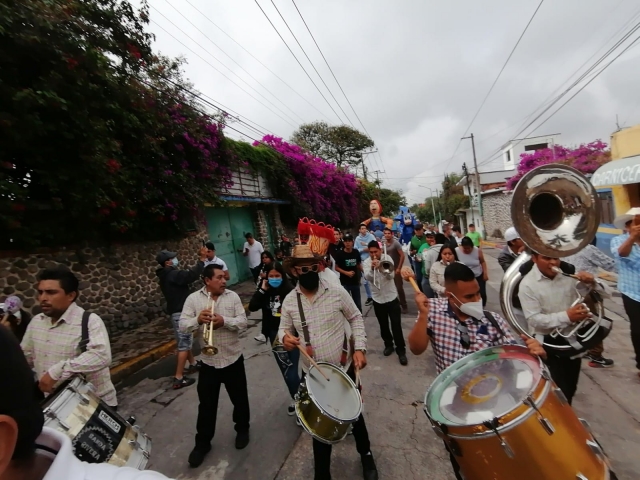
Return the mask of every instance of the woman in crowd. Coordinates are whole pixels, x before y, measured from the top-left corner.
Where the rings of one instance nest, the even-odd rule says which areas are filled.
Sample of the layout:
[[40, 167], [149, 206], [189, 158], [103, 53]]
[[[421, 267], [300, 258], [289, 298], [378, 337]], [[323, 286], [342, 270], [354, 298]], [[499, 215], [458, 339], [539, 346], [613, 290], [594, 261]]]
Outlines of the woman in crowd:
[[444, 284], [445, 286], [444, 272], [447, 266], [454, 262], [458, 261], [456, 251], [448, 244], [444, 244], [441, 248], [437, 258], [431, 267], [429, 275], [429, 282], [432, 289], [440, 298], [444, 298], [446, 290]]
[[469, 267], [473, 272], [479, 284], [483, 306], [486, 306], [487, 301], [486, 288], [486, 283], [488, 280], [488, 270], [482, 250], [474, 245], [472, 238], [466, 237], [462, 239], [460, 246], [456, 248], [456, 251], [459, 261]]
[[[258, 267], [258, 271], [257, 288], [259, 289], [267, 277], [267, 273], [275, 262], [274, 256], [268, 251], [264, 251], [261, 256], [261, 262]], [[262, 343], [266, 343], [268, 338], [269, 333], [265, 326], [265, 318], [268, 314], [267, 310], [263, 308], [263, 315], [262, 328], [261, 333], [253, 338], [257, 341]]]
[[22, 309], [22, 302], [19, 297], [12, 295], [5, 299], [4, 303], [0, 304], [0, 324], [10, 329], [16, 338], [21, 342], [26, 330], [26, 329], [31, 319], [31, 315], [26, 310]]
[[[299, 350], [287, 352], [276, 339], [280, 323], [281, 309], [282, 302], [286, 296], [293, 288], [287, 279], [283, 266], [276, 262], [272, 262], [266, 276], [252, 298], [249, 304], [249, 311], [263, 310], [262, 329], [267, 332], [268, 340], [273, 347], [273, 352], [292, 399], [297, 392], [300, 382], [298, 371]], [[288, 408], [288, 414], [292, 416], [295, 412], [295, 406], [293, 402]]]

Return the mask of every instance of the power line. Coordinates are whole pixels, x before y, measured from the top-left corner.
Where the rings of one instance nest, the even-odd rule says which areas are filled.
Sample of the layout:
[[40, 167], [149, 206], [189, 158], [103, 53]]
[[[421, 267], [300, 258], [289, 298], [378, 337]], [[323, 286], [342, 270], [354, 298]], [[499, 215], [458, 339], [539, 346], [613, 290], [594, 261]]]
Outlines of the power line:
[[[293, 115], [297, 116], [300, 121], [304, 122], [303, 118], [295, 112], [283, 101], [275, 94], [272, 92], [241, 65], [231, 56], [229, 55], [205, 33], [201, 30], [179, 10], [167, 0], [167, 4], [181, 16], [212, 44], [226, 56], [244, 72], [267, 92], [271, 95], [281, 104], [289, 110]], [[155, 11], [158, 11], [157, 7]], [[220, 60], [218, 60], [221, 64]]]
[[258, 2], [258, 0], [254, 0], [256, 4], [262, 12], [277, 34], [298, 63], [314, 86], [339, 120], [342, 124], [343, 121], [333, 107], [319, 88], [293, 51], [291, 49], [280, 33], [261, 6]]
[[[208, 55], [226, 68], [240, 80], [259, 95], [267, 102], [270, 104], [293, 122], [297, 123], [297, 121], [290, 116], [272, 102], [266, 98], [252, 86], [234, 72], [195, 40], [179, 27], [171, 20], [155, 8], [155, 11], [158, 13], [189, 39], [205, 51]], [[163, 27], [156, 21], [153, 22], [180, 43], [191, 51], [217, 71], [223, 75], [229, 80], [253, 98], [258, 100], [250, 94], [212, 64], [204, 59], [201, 55], [197, 54], [194, 50], [188, 47], [176, 37]], [[295, 129], [296, 125], [287, 122]], [[267, 107], [274, 113], [271, 108]], [[286, 121], [284, 118], [280, 117], [281, 118]], [[262, 105], [265, 105], [261, 102]]]
[[[468, 126], [463, 133], [462, 137], [466, 136], [479, 114], [493, 90], [498, 81], [513, 55], [542, 5], [545, 0], [541, 0], [537, 7], [530, 18], [521, 34], [506, 60], [492, 84], [472, 119]], [[451, 157], [447, 163], [447, 168], [461, 144], [462, 139], [460, 139]]]
[[266, 65], [262, 62], [241, 44], [232, 37], [205, 14], [188, 0], [184, 0], [205, 19], [215, 27], [257, 62], [279, 80], [293, 92], [319, 113], [326, 119], [329, 120], [328, 116], [309, 101], [278, 75]]

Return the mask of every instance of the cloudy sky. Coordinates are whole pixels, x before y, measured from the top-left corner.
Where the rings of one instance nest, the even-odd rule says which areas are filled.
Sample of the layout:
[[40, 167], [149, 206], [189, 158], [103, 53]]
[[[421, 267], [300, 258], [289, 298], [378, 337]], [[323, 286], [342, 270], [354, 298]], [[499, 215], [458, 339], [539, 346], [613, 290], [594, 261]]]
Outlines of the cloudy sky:
[[[362, 131], [360, 123], [344, 98], [296, 10], [296, 4], [380, 154], [367, 156], [369, 171], [379, 170], [385, 187], [403, 190], [410, 203], [423, 201], [430, 189], [439, 187], [445, 172], [459, 172], [463, 162], [473, 165], [469, 140], [458, 143], [540, 1], [536, 0], [428, 0], [272, 0], [257, 0], [327, 99], [327, 103], [298, 64], [254, 0], [151, 0], [151, 31], [157, 36], [156, 49], [167, 55], [186, 58], [186, 74], [196, 89], [266, 131], [288, 139], [298, 124], [322, 119], [335, 124], [351, 122]], [[489, 161], [499, 148], [519, 132], [526, 118], [564, 89], [640, 21], [640, 6], [636, 0], [545, 0], [470, 130], [475, 135], [480, 172], [498, 169], [502, 162]], [[640, 53], [639, 42], [542, 126], [535, 127], [585, 83], [580, 84], [523, 134], [534, 135], [561, 133], [560, 142], [569, 145], [601, 139], [607, 141], [616, 127], [616, 114], [622, 127], [640, 123]], [[339, 108], [305, 57], [275, 9], [274, 2], [339, 103]], [[244, 139], [260, 137], [242, 123], [231, 125], [244, 133]], [[640, 34], [640, 30], [604, 62], [603, 66]], [[228, 129], [228, 134], [237, 139], [243, 135]]]

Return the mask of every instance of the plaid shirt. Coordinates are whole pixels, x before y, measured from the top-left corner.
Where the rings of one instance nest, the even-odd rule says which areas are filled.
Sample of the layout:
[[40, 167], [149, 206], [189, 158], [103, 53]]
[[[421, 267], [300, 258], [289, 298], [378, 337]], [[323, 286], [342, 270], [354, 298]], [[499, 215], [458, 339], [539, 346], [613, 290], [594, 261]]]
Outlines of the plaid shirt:
[[[224, 368], [234, 363], [243, 354], [239, 339], [239, 333], [247, 328], [247, 322], [246, 313], [240, 298], [235, 292], [225, 289], [215, 303], [214, 312], [224, 317], [224, 326], [214, 331], [213, 345], [218, 349], [218, 353], [212, 356], [203, 354], [200, 356], [203, 363], [216, 368]], [[180, 318], [180, 330], [184, 332], [192, 332], [203, 328], [197, 321], [198, 315], [204, 310], [210, 310], [211, 304], [205, 287], [189, 295], [186, 300]], [[203, 335], [198, 336], [201, 347], [205, 345]]]
[[621, 257], [618, 252], [619, 247], [629, 238], [629, 234], [625, 233], [612, 239], [610, 243], [610, 248], [618, 266], [618, 288], [621, 293], [634, 300], [640, 302], [640, 247], [637, 243], [633, 245], [631, 252], [627, 257]]
[[109, 368], [112, 358], [108, 333], [104, 324], [99, 316], [92, 313], [88, 319], [89, 341], [86, 351], [82, 354], [78, 346], [81, 340], [82, 316], [85, 310], [73, 302], [58, 321], [53, 324], [51, 318], [41, 313], [33, 318], [28, 326], [21, 345], [27, 359], [40, 379], [47, 371], [52, 379], [56, 380], [56, 386], [75, 374], [83, 374], [88, 382], [94, 385], [97, 395], [110, 406], [117, 406], [116, 391], [111, 381]]
[[457, 327], [460, 323], [449, 305], [448, 299], [429, 299], [428, 334], [435, 354], [436, 368], [438, 374], [455, 362], [470, 354], [485, 348], [498, 345], [519, 343], [512, 335], [510, 327], [499, 314], [491, 313], [503, 332], [499, 332], [485, 316], [478, 320], [471, 318], [462, 321], [468, 329], [470, 344], [469, 348], [465, 348], [461, 341], [461, 334]]
[[[301, 344], [305, 345], [297, 298], [298, 293], [301, 299], [315, 360], [327, 362], [337, 366], [340, 362], [344, 344], [345, 332], [349, 335], [348, 324], [355, 341], [355, 350], [366, 350], [366, 338], [363, 318], [348, 292], [342, 286], [328, 283], [321, 280], [315, 296], [310, 300], [300, 292], [299, 286], [289, 293], [282, 304], [280, 328], [278, 336], [281, 342], [285, 334], [299, 332]], [[349, 367], [353, 352], [349, 351], [345, 371]], [[303, 355], [303, 364], [308, 371], [308, 362]]]

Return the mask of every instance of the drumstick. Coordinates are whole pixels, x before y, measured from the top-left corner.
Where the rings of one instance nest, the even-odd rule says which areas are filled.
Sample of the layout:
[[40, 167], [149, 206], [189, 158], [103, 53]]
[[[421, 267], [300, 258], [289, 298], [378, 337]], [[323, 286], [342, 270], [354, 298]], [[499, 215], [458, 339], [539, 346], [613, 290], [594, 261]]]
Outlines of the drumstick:
[[413, 271], [410, 267], [403, 267], [401, 270], [401, 275], [404, 280], [410, 282], [416, 293], [421, 293], [419, 288], [415, 281], [415, 275]]
[[330, 380], [325, 374], [322, 370], [320, 370], [319, 366], [315, 360], [309, 355], [305, 348], [298, 344], [298, 348], [302, 353], [309, 361], [319, 372], [327, 381], [331, 381]]
[[356, 387], [359, 387], [361, 383], [360, 378], [360, 369], [354, 364], [355, 377], [356, 383]]

